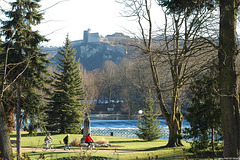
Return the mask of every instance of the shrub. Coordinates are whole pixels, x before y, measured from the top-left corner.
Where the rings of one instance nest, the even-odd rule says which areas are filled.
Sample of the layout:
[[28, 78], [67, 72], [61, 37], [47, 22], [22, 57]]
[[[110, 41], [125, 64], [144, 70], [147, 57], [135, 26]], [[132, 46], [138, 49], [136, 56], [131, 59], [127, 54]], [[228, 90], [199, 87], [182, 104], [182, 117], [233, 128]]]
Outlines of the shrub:
[[95, 143], [100, 144], [108, 144], [109, 142], [110, 141], [103, 139], [105, 138], [101, 138], [101, 139], [96, 141]]
[[71, 142], [71, 146], [80, 146], [81, 142], [81, 140], [79, 139], [75, 139]]

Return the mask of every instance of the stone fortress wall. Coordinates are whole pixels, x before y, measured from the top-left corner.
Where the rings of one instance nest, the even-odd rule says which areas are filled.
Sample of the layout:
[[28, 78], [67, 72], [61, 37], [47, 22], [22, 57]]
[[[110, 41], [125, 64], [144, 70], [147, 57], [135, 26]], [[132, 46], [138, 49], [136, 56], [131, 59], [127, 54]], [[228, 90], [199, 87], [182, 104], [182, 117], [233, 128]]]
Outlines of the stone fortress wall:
[[[122, 40], [127, 39], [131, 38], [130, 37], [118, 32], [111, 35], [107, 35], [106, 37], [101, 37], [98, 32], [93, 33], [92, 34], [91, 29], [87, 29], [89, 30], [84, 30], [83, 35], [83, 41], [81, 42], [89, 42], [87, 43], [96, 42], [109, 42]], [[78, 42], [80, 42], [79, 40]]]

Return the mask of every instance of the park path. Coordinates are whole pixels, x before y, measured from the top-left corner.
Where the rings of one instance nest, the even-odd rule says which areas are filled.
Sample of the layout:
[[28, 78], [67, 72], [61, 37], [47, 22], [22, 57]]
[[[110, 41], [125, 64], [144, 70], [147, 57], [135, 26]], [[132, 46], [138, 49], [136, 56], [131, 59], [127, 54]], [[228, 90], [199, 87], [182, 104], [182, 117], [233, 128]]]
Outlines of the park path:
[[[41, 148], [21, 148], [22, 151], [26, 151], [39, 152], [43, 152], [41, 151], [48, 152], [83, 152], [79, 149], [69, 149], [71, 150], [65, 149], [67, 150], [61, 149], [57, 149], [51, 150], [53, 149], [45, 150], [46, 149], [42, 150]], [[143, 152], [145, 151], [129, 150], [116, 150], [118, 149], [114, 150], [116, 149], [110, 150], [105, 150], [99, 149], [101, 150], [97, 150], [97, 152], [112, 153], [124, 153], [139, 152]], [[16, 149], [14, 146], [13, 150], [16, 151]], [[88, 152], [90, 152], [89, 150]]]

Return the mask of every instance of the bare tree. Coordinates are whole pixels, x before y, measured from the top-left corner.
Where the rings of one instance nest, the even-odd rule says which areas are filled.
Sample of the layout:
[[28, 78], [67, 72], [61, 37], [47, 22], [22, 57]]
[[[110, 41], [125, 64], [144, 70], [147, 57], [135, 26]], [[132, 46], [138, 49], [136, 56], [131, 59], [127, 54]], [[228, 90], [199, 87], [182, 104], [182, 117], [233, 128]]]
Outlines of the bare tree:
[[94, 72], [90, 72], [85, 70], [83, 72], [82, 70], [83, 86], [85, 87], [83, 87], [85, 91], [85, 106], [84, 110], [86, 110], [83, 112], [91, 112], [89, 111], [95, 107], [95, 103], [92, 102], [97, 99], [99, 93], [96, 82], [97, 80], [96, 74]]
[[151, 86], [153, 86], [151, 74], [148, 74], [151, 72], [148, 64], [146, 60], [145, 59], [138, 56], [133, 56], [135, 57], [127, 58], [123, 59], [121, 63], [119, 65], [119, 75], [120, 83], [119, 81], [120, 91], [120, 95], [122, 99], [124, 102], [122, 105], [122, 110], [127, 112], [129, 116], [134, 115], [132, 114], [137, 114], [140, 109], [142, 109], [145, 104], [145, 100], [148, 90], [154, 88]]
[[[210, 11], [206, 10], [202, 10], [200, 6], [193, 15], [189, 15], [188, 9], [184, 12], [167, 13], [167, 9], [165, 12], [165, 25], [163, 34], [159, 34], [160, 38], [153, 37], [155, 33], [153, 30], [153, 24], [151, 14], [151, 1], [145, 0], [138, 1], [134, 0], [125, 0], [121, 2], [129, 9], [128, 16], [135, 17], [140, 29], [141, 37], [131, 45], [139, 49], [148, 59], [150, 66], [153, 80], [162, 114], [166, 120], [169, 128], [169, 138], [167, 146], [171, 147], [176, 146], [182, 146], [181, 137], [183, 118], [181, 111], [181, 89], [190, 79], [203, 70], [208, 62], [212, 60], [213, 48], [205, 42], [205, 40], [201, 38], [202, 34], [198, 31], [203, 30], [202, 25], [210, 16]], [[164, 97], [165, 89], [163, 88], [163, 84], [161, 80], [162, 71], [159, 66], [166, 63], [170, 72], [171, 77], [169, 80], [168, 90], [171, 91], [171, 96], [167, 98], [170, 99], [170, 109], [167, 108]], [[171, 21], [171, 26], [168, 22], [169, 18]], [[209, 56], [205, 56], [207, 52]], [[204, 45], [204, 51], [202, 49]]]
[[117, 77], [117, 72], [118, 74], [117, 69], [118, 67], [114, 62], [110, 61], [105, 61], [101, 69], [101, 71], [104, 76], [102, 77], [103, 79], [104, 95], [107, 98], [108, 102], [109, 104], [113, 96]]

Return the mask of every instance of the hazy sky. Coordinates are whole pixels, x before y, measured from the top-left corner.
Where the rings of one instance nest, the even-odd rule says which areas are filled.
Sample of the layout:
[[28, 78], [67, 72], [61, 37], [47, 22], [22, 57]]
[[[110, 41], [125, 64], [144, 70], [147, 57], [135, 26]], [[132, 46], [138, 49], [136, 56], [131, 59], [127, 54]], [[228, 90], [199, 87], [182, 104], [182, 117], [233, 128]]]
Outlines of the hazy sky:
[[[136, 30], [137, 24], [129, 19], [120, 15], [124, 8], [124, 6], [120, 4], [115, 2], [115, 0], [66, 0], [52, 7], [46, 11], [44, 16], [46, 23], [40, 24], [39, 29], [43, 35], [48, 35], [47, 38], [49, 38], [51, 42], [48, 42], [48, 45], [55, 45], [62, 46], [65, 39], [67, 33], [68, 33], [71, 41], [83, 39], [83, 31], [89, 28], [94, 32], [98, 32], [100, 35], [105, 36], [117, 32], [121, 32], [125, 34], [129, 34], [129, 30]], [[42, 0], [41, 4], [43, 9], [48, 7], [60, 1], [61, 0]], [[153, 14], [158, 14], [162, 11], [159, 7], [157, 13]]]
[[[121, 27], [119, 22], [123, 19], [119, 14], [120, 5], [113, 0], [66, 0], [46, 10], [44, 17], [46, 22], [39, 26], [39, 29], [43, 35], [48, 35], [47, 38], [51, 39], [48, 45], [62, 45], [65, 39], [67, 33], [69, 33], [70, 40], [78, 40], [83, 38], [83, 31], [89, 28], [94, 32], [99, 32], [99, 34], [105, 36], [108, 34], [112, 34], [119, 31], [123, 30]], [[58, 0], [42, 0], [41, 4], [43, 9], [47, 8], [60, 1]]]
[[[46, 36], [50, 41], [43, 45], [54, 46], [62, 46], [65, 40], [66, 35], [69, 34], [70, 41], [79, 40], [83, 39], [83, 31], [89, 28], [94, 32], [98, 32], [101, 36], [105, 36], [117, 32], [121, 32], [130, 35], [129, 31], [136, 31], [138, 26], [136, 22], [130, 20], [129, 18], [123, 17], [119, 14], [124, 10], [124, 6], [118, 3], [113, 0], [41, 0], [42, 9], [45, 11], [44, 20], [36, 29], [40, 31], [41, 34]], [[159, 16], [162, 9], [158, 7], [153, 14]], [[1, 7], [5, 7], [2, 0], [0, 0]], [[5, 0], [8, 1], [16, 1], [14, 0]]]

